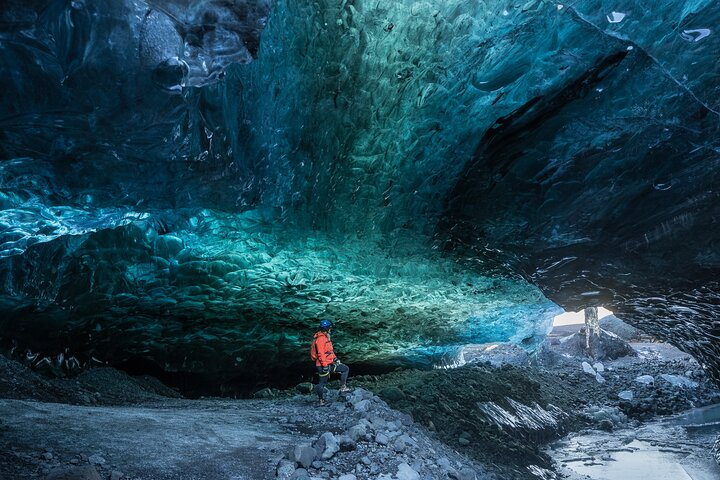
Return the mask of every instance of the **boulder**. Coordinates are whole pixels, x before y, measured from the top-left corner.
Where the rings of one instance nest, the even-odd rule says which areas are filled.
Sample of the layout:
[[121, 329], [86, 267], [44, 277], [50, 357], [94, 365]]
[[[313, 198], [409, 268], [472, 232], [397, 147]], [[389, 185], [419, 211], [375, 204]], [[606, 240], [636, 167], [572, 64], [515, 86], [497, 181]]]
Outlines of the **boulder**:
[[357, 402], [353, 404], [354, 409], [359, 412], [366, 412], [369, 410], [370, 406], [370, 401], [366, 399]]
[[391, 402], [405, 399], [406, 397], [405, 393], [397, 387], [392, 386], [388, 387], [382, 389], [379, 393], [380, 396], [386, 400]]
[[686, 388], [696, 388], [700, 385], [698, 383], [684, 376], [666, 374], [662, 374], [659, 376], [675, 387]]
[[329, 460], [333, 455], [339, 451], [340, 447], [338, 439], [330, 432], [325, 432], [320, 437], [313, 445], [317, 453], [315, 457], [321, 460]]
[[317, 454], [317, 452], [312, 446], [308, 444], [298, 445], [293, 449], [292, 457], [291, 460], [295, 461], [298, 464], [305, 468], [309, 468]]
[[299, 393], [306, 394], [312, 393], [314, 386], [312, 383], [308, 382], [304, 382], [297, 385], [296, 389]]
[[262, 399], [270, 399], [275, 397], [275, 395], [271, 388], [264, 388], [254, 393], [253, 398]]

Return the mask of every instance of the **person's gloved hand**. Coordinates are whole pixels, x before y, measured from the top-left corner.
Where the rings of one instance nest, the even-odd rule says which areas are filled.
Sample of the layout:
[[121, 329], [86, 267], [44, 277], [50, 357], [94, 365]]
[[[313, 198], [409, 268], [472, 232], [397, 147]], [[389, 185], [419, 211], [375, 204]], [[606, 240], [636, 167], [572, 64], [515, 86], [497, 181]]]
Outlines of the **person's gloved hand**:
[[330, 367], [328, 366], [321, 366], [321, 371], [320, 373], [324, 375], [325, 374], [329, 373]]
[[341, 360], [340, 362], [339, 358], [336, 357], [333, 362], [333, 364], [337, 364], [336, 365], [341, 363]]

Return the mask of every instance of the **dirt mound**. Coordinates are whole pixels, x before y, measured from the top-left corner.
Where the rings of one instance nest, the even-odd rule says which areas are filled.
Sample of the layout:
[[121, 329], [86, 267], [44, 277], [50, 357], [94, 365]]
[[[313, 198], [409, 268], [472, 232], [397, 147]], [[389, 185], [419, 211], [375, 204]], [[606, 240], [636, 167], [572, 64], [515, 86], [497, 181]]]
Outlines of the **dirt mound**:
[[[485, 363], [448, 370], [398, 372], [381, 377], [356, 379], [352, 382], [377, 393], [393, 407], [410, 413], [414, 419], [436, 433], [441, 440], [485, 463], [501, 464], [507, 471], [505, 478], [527, 478], [527, 466], [536, 465], [549, 469], [552, 461], [537, 448], [540, 442], [557, 438], [573, 423], [581, 421], [579, 417], [559, 414], [559, 411], [572, 411], [583, 404], [578, 398], [558, 392], [570, 390], [570, 384], [560, 379], [553, 381], [540, 372], [533, 379], [524, 368], [507, 365], [495, 368]], [[515, 419], [514, 425], [497, 420], [502, 417]], [[545, 415], [545, 423], [536, 420]]]
[[165, 386], [155, 378], [147, 376], [133, 377], [121, 371], [107, 367], [94, 368], [84, 371], [75, 377], [46, 379], [36, 373], [29, 368], [0, 354], [0, 398], [15, 399], [22, 399], [85, 405], [105, 405], [130, 404], [160, 400], [167, 397], [180, 398], [180, 394]]
[[160, 387], [161, 383], [157, 380], [152, 381], [148, 379], [153, 377], [144, 376], [141, 380], [118, 370], [107, 367], [89, 369], [83, 372], [75, 378], [76, 384], [83, 389], [92, 391], [95, 397], [102, 399], [105, 404], [111, 403], [115, 404], [134, 403], [155, 400], [160, 396], [177, 398], [181, 397], [178, 393], [166, 387]]
[[68, 389], [55, 385], [48, 380], [41, 377], [27, 367], [0, 354], [0, 398], [17, 399], [32, 399], [51, 402], [58, 402], [77, 403], [81, 402], [81, 393], [72, 387]]

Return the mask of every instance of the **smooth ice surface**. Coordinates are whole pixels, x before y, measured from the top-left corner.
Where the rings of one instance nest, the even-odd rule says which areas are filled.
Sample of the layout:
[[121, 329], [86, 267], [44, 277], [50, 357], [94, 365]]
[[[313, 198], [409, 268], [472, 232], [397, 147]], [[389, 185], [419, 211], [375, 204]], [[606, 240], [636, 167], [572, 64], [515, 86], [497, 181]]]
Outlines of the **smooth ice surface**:
[[717, 89], [720, 7], [710, 0], [620, 3], [605, 0], [494, 2], [387, 0], [108, 1], [12, 0], [0, 5], [0, 222], [1, 336], [46, 355], [94, 355], [117, 363], [139, 356], [170, 370], [232, 372], [276, 368], [305, 358], [302, 349], [315, 318], [328, 315], [344, 324], [337, 334], [347, 360], [422, 363], [462, 344], [510, 340], [531, 348], [559, 310], [546, 297], [569, 311], [602, 304], [622, 319], [669, 340], [696, 356], [711, 374], [720, 371], [718, 217], [719, 100]]

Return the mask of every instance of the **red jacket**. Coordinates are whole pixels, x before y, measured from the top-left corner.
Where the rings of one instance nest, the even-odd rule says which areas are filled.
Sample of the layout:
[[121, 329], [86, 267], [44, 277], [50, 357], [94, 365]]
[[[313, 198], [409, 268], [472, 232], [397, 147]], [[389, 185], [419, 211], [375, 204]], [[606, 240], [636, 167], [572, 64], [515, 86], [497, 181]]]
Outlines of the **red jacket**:
[[319, 331], [314, 334], [313, 348], [315, 351], [317, 357], [315, 365], [318, 366], [330, 366], [336, 358], [331, 340], [326, 332]]

